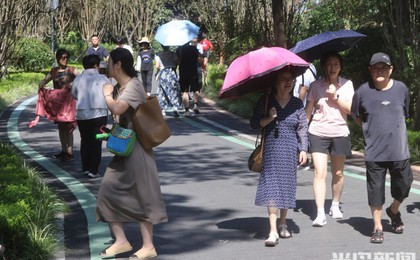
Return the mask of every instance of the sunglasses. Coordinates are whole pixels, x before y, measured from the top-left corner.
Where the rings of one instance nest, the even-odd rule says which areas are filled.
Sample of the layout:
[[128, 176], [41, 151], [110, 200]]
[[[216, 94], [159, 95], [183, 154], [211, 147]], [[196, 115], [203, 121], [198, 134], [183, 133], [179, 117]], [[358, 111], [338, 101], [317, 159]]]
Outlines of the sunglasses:
[[61, 60], [68, 60], [70, 58], [67, 56], [63, 56], [62, 55]]

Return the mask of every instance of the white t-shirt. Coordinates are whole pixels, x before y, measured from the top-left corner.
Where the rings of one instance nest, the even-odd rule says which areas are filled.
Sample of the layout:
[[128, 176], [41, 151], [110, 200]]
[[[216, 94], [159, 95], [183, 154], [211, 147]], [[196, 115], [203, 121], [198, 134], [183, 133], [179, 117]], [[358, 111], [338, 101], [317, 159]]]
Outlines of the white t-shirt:
[[[311, 83], [316, 80], [315, 75], [316, 77], [316, 70], [315, 66], [311, 63], [309, 68], [307, 69], [303, 75], [296, 77], [295, 81], [295, 85], [293, 91], [293, 95], [298, 98], [299, 98], [299, 92], [302, 85], [304, 85], [308, 87], [309, 88]], [[306, 105], [306, 99], [307, 97], [306, 96], [303, 102], [304, 106]]]

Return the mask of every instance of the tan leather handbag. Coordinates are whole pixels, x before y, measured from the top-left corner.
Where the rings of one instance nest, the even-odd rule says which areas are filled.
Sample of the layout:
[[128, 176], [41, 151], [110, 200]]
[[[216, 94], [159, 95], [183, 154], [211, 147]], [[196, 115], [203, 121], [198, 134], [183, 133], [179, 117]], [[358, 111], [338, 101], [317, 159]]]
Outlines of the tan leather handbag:
[[[250, 171], [261, 173], [262, 169], [263, 159], [263, 154], [265, 138], [265, 127], [261, 129], [261, 135], [259, 134], [256, 139], [255, 148], [248, 159], [248, 167]], [[266, 98], [265, 111], [265, 116], [267, 115], [268, 101], [268, 94]]]
[[145, 103], [140, 104], [137, 108], [132, 118], [137, 137], [139, 141], [145, 149], [150, 149], [159, 145], [169, 138], [171, 135], [171, 131], [163, 117], [160, 106], [158, 102], [157, 97], [148, 97]]

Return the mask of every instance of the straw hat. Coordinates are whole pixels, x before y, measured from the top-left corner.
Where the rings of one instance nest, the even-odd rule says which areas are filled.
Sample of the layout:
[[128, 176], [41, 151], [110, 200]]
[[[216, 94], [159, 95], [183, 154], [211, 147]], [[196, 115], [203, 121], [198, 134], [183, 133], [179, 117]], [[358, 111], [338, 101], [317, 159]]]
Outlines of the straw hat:
[[143, 43], [147, 43], [150, 44], [150, 42], [148, 38], [149, 37], [142, 37], [142, 38], [139, 42], [139, 44]]

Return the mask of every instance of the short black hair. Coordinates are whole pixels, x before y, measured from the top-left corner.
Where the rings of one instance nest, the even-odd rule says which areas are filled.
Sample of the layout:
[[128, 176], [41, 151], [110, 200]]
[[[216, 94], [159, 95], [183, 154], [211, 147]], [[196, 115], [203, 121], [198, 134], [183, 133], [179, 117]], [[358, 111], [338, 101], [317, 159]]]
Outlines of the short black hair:
[[84, 57], [82, 62], [83, 64], [84, 69], [90, 69], [95, 67], [95, 64], [98, 68], [100, 64], [100, 57], [98, 55], [94, 54], [91, 54]]
[[68, 58], [70, 56], [69, 52], [65, 49], [61, 48], [57, 50], [56, 53], [56, 59], [59, 60], [60, 60], [63, 55], [66, 54], [67, 54]]

